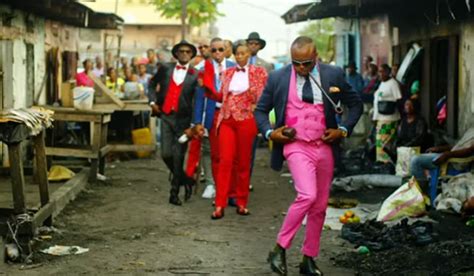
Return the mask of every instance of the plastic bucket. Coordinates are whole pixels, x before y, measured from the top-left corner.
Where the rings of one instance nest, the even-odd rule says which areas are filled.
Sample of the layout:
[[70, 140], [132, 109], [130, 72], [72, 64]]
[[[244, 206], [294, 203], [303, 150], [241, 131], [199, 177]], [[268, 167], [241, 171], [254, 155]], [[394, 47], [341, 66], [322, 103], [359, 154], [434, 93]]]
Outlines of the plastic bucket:
[[94, 89], [90, 87], [86, 87], [80, 86], [82, 87], [77, 87], [73, 89], [73, 100], [74, 106], [76, 109], [87, 110], [91, 110], [93, 106], [94, 93]]

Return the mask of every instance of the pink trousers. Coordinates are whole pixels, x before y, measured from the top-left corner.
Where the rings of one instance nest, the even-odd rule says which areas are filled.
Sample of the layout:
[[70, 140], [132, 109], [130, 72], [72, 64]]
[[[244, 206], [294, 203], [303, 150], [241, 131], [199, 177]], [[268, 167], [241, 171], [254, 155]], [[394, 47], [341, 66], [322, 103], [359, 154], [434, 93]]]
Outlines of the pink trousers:
[[284, 154], [294, 181], [294, 184], [297, 194], [296, 198], [289, 208], [286, 216], [277, 238], [277, 243], [285, 249], [289, 248], [294, 237], [302, 224], [303, 219], [307, 215], [306, 229], [304, 243], [302, 249], [302, 254], [312, 257], [318, 256], [320, 247], [320, 238], [326, 214], [326, 211], [334, 169], [334, 161], [331, 146], [320, 141], [313, 143], [309, 143], [297, 141], [290, 144], [285, 145]]

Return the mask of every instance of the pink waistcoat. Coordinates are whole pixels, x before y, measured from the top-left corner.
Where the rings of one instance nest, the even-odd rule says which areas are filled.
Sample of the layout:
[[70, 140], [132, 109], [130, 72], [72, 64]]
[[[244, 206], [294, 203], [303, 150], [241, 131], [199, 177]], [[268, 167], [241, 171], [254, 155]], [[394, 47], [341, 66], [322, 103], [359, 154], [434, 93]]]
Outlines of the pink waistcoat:
[[310, 104], [302, 101], [297, 95], [296, 80], [296, 74], [293, 68], [292, 69], [289, 90], [288, 101], [286, 107], [286, 119], [285, 123], [288, 127], [292, 127], [296, 129], [296, 140], [308, 142], [313, 142], [320, 141], [320, 138], [323, 136], [326, 129], [326, 124], [323, 104]]

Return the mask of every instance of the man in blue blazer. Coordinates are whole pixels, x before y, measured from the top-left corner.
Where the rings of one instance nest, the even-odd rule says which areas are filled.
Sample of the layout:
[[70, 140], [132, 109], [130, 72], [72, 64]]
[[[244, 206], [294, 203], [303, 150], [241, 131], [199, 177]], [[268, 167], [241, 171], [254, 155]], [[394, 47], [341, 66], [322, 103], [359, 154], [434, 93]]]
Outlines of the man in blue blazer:
[[[217, 144], [216, 133], [214, 128], [218, 115], [220, 104], [204, 96], [204, 90], [202, 87], [198, 87], [196, 92], [193, 123], [196, 125], [198, 130], [206, 129], [206, 134], [203, 138], [202, 143], [202, 161], [206, 177], [206, 187], [203, 193], [203, 198], [213, 198], [215, 195], [215, 188], [213, 179], [216, 176], [219, 152]], [[219, 91], [221, 84], [220, 76], [222, 72], [231, 67], [235, 66], [235, 63], [225, 58], [224, 54], [225, 48], [224, 40], [220, 38], [213, 38], [210, 42], [212, 63], [213, 63], [214, 72], [204, 72], [207, 74], [213, 74], [214, 76], [216, 91]]]
[[[274, 142], [271, 159], [271, 167], [276, 170], [281, 170], [285, 158], [294, 181], [297, 197], [290, 207], [279, 234], [275, 248], [270, 254], [268, 260], [273, 271], [283, 275], [287, 274], [285, 250], [289, 248], [305, 216], [307, 216], [306, 235], [302, 249], [303, 259], [300, 268], [301, 275], [322, 275], [313, 258], [318, 257], [320, 237], [325, 217], [330, 187], [332, 180], [335, 161], [339, 152], [338, 142], [351, 133], [363, 110], [362, 103], [358, 95], [346, 81], [344, 72], [341, 68], [318, 63], [317, 50], [311, 38], [302, 36], [297, 38], [292, 44], [291, 49], [292, 64], [271, 73], [255, 111], [255, 116], [260, 132], [267, 138]], [[348, 109], [347, 118], [338, 125], [336, 118], [337, 102], [342, 102]], [[276, 123], [273, 128], [269, 121], [269, 112], [275, 108]]]

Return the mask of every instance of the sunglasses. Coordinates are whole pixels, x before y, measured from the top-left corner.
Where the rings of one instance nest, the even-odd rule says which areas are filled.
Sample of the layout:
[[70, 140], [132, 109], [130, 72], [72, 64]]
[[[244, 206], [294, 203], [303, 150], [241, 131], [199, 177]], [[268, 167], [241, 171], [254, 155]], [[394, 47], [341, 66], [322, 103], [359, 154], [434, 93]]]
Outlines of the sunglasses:
[[221, 47], [222, 48], [212, 48], [211, 51], [213, 53], [218, 52], [216, 51], [223, 52], [224, 52], [225, 49]]
[[192, 54], [192, 51], [190, 50], [180, 50], [178, 51], [179, 53]]
[[200, 50], [204, 48], [206, 49], [210, 47], [207, 45], [201, 45], [197, 47], [199, 48], [197, 49], [201, 49]]
[[305, 67], [307, 67], [311, 66], [314, 62], [314, 60], [310, 60], [302, 61], [292, 60], [292, 64], [296, 67], [301, 66], [301, 65]]
[[250, 41], [246, 44], [253, 45], [260, 45], [260, 42], [256, 41]]

